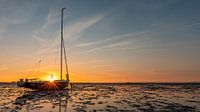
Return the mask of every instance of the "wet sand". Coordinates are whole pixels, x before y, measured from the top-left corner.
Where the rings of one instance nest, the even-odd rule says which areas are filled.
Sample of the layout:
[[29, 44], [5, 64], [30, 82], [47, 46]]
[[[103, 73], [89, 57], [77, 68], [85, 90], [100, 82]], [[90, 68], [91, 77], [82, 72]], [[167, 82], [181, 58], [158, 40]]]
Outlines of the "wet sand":
[[200, 112], [200, 84], [74, 84], [74, 90], [69, 90], [53, 91], [49, 92], [45, 91], [34, 91], [22, 88], [18, 88], [13, 84], [0, 84], [0, 112], [67, 112], [105, 112], [103, 111], [110, 112], [152, 112], [156, 111], [161, 112]]

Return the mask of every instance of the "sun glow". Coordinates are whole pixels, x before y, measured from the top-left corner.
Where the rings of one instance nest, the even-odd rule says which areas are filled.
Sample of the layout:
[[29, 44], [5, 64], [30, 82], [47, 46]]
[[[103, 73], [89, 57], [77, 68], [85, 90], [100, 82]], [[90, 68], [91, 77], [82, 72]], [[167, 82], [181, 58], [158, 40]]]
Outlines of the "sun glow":
[[52, 82], [54, 81], [54, 75], [52, 73], [49, 77], [49, 81]]

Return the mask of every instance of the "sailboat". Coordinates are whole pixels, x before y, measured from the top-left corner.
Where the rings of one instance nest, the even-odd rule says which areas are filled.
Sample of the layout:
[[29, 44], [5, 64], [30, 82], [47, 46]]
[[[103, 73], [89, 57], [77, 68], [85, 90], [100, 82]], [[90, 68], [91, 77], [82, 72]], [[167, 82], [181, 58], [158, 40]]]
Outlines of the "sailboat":
[[[37, 79], [39, 78], [29, 79], [24, 79], [26, 80], [21, 79], [18, 81], [17, 82], [17, 86], [19, 87], [23, 87], [31, 89], [42, 90], [61, 90], [66, 88], [69, 84], [69, 76], [67, 62], [66, 51], [64, 43], [63, 34], [63, 13], [65, 9], [66, 8], [62, 8], [61, 13], [61, 32], [60, 53], [61, 51], [60, 56], [60, 80], [53, 80], [53, 77], [52, 80], [48, 80], [42, 81]], [[66, 74], [66, 79], [63, 79], [63, 59], [65, 60]]]

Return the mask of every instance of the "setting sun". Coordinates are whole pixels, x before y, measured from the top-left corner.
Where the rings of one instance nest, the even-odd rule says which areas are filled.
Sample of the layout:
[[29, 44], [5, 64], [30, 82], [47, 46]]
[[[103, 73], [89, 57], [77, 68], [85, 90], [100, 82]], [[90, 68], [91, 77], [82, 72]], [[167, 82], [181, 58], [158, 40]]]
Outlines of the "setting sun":
[[51, 82], [55, 81], [54, 80], [54, 75], [52, 74], [50, 75], [48, 80]]

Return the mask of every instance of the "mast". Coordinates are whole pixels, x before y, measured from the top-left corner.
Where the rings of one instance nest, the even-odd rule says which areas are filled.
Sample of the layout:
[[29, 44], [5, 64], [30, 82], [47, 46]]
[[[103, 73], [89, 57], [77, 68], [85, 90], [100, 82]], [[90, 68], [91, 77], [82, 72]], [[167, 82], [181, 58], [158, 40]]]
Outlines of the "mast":
[[62, 8], [61, 13], [61, 54], [60, 67], [60, 80], [62, 80], [62, 62], [63, 54], [62, 56], [63, 52], [63, 12], [65, 8]]
[[66, 49], [64, 44], [63, 33], [63, 13], [66, 8], [62, 8], [61, 13], [61, 58], [60, 62], [61, 60], [60, 65], [61, 63], [60, 68], [61, 66], [60, 71], [60, 78], [62, 81], [62, 68], [63, 64], [62, 66], [63, 62], [62, 64], [63, 60], [63, 49], [64, 51], [64, 55], [65, 65], [66, 69], [65, 67], [66, 71], [66, 80], [69, 81], [69, 75], [67, 63]]

